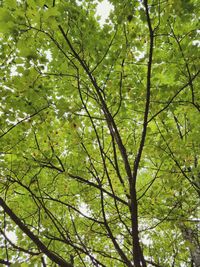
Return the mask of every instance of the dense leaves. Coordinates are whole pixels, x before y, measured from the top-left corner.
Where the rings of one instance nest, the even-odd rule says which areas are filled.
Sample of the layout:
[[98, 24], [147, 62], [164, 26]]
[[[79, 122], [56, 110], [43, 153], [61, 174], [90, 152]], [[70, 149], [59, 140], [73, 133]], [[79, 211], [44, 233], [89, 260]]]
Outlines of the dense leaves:
[[1, 222], [0, 227], [0, 264], [15, 266], [133, 266], [137, 267], [154, 266], [163, 267], [200, 266], [200, 249], [198, 233], [199, 222], [200, 168], [199, 164], [200, 146], [199, 134], [200, 126], [199, 58], [198, 1], [194, 0], [109, 1], [113, 6], [109, 17], [104, 25], [100, 25], [96, 13], [97, 1], [88, 0], [81, 1], [43, 0], [14, 1], [6, 0], [1, 3], [0, 14], [0, 44], [1, 71], [0, 95], [2, 100], [0, 104], [0, 166], [1, 170], [0, 185]]

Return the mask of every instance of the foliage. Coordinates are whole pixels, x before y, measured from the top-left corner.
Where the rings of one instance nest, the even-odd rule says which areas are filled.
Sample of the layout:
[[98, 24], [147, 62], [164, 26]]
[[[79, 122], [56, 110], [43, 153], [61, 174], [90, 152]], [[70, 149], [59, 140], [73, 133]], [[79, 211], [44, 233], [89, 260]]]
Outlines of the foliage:
[[105, 25], [100, 25], [96, 13], [97, 1], [87, 0], [76, 2], [75, 0], [63, 1], [38, 0], [16, 1], [5, 0], [1, 2], [0, 15], [0, 38], [1, 76], [0, 93], [2, 101], [0, 105], [1, 122], [0, 135], [1, 146], [0, 161], [1, 175], [0, 179], [1, 237], [0, 263], [13, 266], [131, 266], [139, 267], [152, 266], [164, 267], [200, 266], [200, 248], [198, 239], [200, 182], [200, 146], [199, 133], [200, 93], [198, 89], [199, 81], [198, 1], [190, 0], [108, 1], [114, 6]]

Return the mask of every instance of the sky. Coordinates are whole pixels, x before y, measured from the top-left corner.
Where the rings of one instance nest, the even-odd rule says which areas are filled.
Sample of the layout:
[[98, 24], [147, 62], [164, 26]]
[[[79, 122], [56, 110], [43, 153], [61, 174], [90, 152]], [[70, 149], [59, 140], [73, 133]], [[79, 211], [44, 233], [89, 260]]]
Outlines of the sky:
[[111, 10], [112, 10], [113, 6], [107, 1], [109, 0], [103, 0], [102, 2], [98, 4], [97, 9], [97, 15], [100, 16], [101, 16], [100, 23], [102, 25], [104, 24], [106, 19], [107, 19], [109, 15]]

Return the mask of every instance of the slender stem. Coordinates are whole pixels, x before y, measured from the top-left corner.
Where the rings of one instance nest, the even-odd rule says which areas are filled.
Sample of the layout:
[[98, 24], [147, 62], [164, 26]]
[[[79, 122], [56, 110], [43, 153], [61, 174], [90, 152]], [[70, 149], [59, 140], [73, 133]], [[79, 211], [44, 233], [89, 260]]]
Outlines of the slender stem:
[[147, 132], [148, 118], [150, 102], [151, 88], [151, 80], [152, 64], [153, 54], [154, 36], [154, 32], [152, 28], [151, 23], [148, 7], [148, 3], [147, 0], [144, 0], [144, 5], [146, 13], [147, 22], [149, 30], [149, 37], [150, 41], [149, 46], [149, 59], [147, 67], [147, 71], [146, 94], [146, 101], [143, 122], [143, 129], [141, 135], [141, 139], [139, 147], [134, 163], [132, 178], [129, 185], [130, 189], [131, 203], [130, 209], [131, 213], [132, 231], [132, 242], [133, 258], [135, 267], [146, 267], [146, 263], [141, 249], [139, 240], [138, 223], [138, 208], [136, 188], [136, 183], [137, 175], [145, 142]]
[[0, 198], [0, 205], [3, 209], [8, 215], [16, 224], [37, 246], [47, 257], [55, 263], [62, 267], [72, 267], [72, 265], [64, 260], [54, 253], [47, 248], [43, 242], [29, 229], [28, 228], [13, 211], [10, 209], [2, 198]]

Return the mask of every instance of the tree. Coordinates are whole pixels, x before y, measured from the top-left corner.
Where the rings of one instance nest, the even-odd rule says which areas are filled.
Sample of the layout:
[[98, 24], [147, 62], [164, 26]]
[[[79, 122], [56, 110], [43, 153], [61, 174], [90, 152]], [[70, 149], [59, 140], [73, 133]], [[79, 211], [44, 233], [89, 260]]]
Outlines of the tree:
[[123, 1], [109, 0], [113, 7], [110, 17], [104, 25], [100, 25], [95, 12], [97, 1], [61, 1], [40, 0], [14, 1], [6, 0], [1, 3], [0, 15], [1, 49], [1, 111], [1, 160], [0, 196], [1, 216], [0, 232], [1, 236], [0, 264], [4, 265], [19, 266], [132, 266], [139, 267], [154, 266], [161, 267], [200, 266], [200, 248], [198, 236], [199, 219], [200, 173], [199, 159], [200, 151], [199, 128], [200, 110], [198, 39], [198, 0], [163, 0]]

